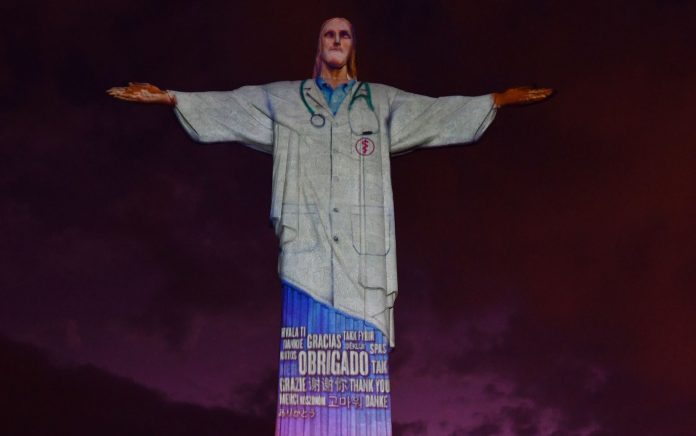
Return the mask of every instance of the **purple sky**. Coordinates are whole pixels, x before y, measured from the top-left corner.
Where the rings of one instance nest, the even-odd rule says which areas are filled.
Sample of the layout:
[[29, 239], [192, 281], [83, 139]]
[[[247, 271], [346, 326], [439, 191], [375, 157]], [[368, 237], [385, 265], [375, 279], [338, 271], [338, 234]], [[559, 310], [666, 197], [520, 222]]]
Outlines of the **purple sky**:
[[157, 2], [75, 0], [0, 6], [0, 291], [0, 389], [1, 435], [192, 435], [271, 434], [273, 429], [281, 290], [276, 273], [277, 242], [268, 222], [272, 158], [236, 144], [198, 145], [189, 140], [168, 108], [126, 104], [106, 97], [104, 89], [131, 81], [148, 81], [171, 90], [216, 90], [309, 76], [319, 24], [335, 14], [349, 17], [357, 27], [359, 78], [427, 95], [477, 95], [525, 84], [555, 87], [559, 93], [546, 104], [504, 109], [479, 144], [416, 152], [393, 160], [400, 290], [396, 311], [397, 347], [391, 356], [395, 435], [687, 436], [696, 434], [696, 268], [696, 132], [693, 128], [696, 96], [695, 4], [685, 1], [381, 1], [356, 1], [339, 8], [325, 2]]

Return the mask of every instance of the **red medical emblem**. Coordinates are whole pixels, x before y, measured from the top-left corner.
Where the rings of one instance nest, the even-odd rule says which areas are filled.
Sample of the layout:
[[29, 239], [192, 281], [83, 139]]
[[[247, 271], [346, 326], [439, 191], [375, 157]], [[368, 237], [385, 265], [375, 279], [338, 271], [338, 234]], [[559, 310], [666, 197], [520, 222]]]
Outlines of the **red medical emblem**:
[[358, 154], [365, 156], [369, 156], [374, 152], [375, 148], [375, 144], [371, 139], [366, 137], [362, 137], [355, 143], [355, 148]]

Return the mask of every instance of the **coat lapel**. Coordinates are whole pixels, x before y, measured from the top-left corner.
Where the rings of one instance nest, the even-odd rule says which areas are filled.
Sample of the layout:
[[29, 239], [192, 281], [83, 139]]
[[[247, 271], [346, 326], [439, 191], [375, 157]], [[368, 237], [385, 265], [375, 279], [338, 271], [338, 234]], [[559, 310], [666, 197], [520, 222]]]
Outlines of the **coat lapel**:
[[334, 118], [330, 110], [323, 94], [316, 84], [313, 78], [305, 81], [303, 88], [304, 97], [309, 105], [316, 113], [322, 113], [326, 116]]
[[351, 87], [348, 92], [348, 93], [341, 103], [337, 112], [336, 117], [345, 117], [349, 112], [349, 106], [351, 101], [353, 101], [354, 96], [359, 85], [361, 83], [356, 80]]
[[303, 88], [304, 95], [307, 102], [316, 112], [319, 112], [318, 107], [323, 108], [323, 113], [333, 119], [337, 118], [343, 114], [348, 112], [349, 105], [359, 88], [361, 88], [360, 92], [361, 94], [365, 93], [365, 88], [360, 86], [361, 82], [358, 81], [354, 82], [348, 94], [341, 103], [335, 117], [330, 109], [323, 93], [316, 83], [314, 79], [310, 79], [305, 81]]

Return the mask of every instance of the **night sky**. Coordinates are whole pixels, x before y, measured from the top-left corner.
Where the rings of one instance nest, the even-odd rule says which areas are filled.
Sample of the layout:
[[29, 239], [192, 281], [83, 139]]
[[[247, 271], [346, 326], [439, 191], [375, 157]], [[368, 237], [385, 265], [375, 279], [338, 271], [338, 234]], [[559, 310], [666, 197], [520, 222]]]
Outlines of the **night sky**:
[[400, 292], [396, 307], [396, 348], [390, 356], [395, 435], [456, 435], [653, 436], [696, 435], [696, 135], [694, 127], [696, 92], [696, 3], [685, 1], [423, 1], [288, 2], [96, 1], [85, 0], [10, 2], [0, 6], [0, 401], [1, 435], [269, 435], [273, 433], [281, 303], [276, 239], [269, 223], [272, 158], [237, 144], [196, 144], [187, 137], [169, 108], [119, 102], [105, 95], [105, 89], [138, 80], [181, 91], [226, 90], [246, 85], [307, 78], [311, 73], [319, 23], [331, 16], [346, 16], [357, 28], [359, 78], [426, 95], [479, 95], [517, 85], [552, 86], [558, 93], [547, 103], [503, 109], [478, 144], [415, 152], [392, 160]]

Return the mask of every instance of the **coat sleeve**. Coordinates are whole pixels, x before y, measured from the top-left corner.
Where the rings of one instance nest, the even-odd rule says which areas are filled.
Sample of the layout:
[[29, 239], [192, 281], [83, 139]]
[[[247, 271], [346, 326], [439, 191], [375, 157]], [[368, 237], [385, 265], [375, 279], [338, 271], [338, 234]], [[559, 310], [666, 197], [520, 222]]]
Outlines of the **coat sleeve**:
[[493, 120], [496, 112], [492, 95], [485, 95], [476, 97], [454, 96], [435, 98], [409, 93], [398, 90], [390, 104], [389, 124], [390, 142], [390, 153], [396, 154], [408, 151], [418, 147], [432, 147], [473, 142], [477, 141]]
[[182, 126], [193, 140], [206, 143], [234, 141], [243, 143], [252, 148], [272, 154], [273, 134], [273, 114], [271, 102], [267, 92], [262, 86], [246, 86], [233, 91], [217, 92], [187, 92], [171, 91], [176, 97], [175, 113]]

